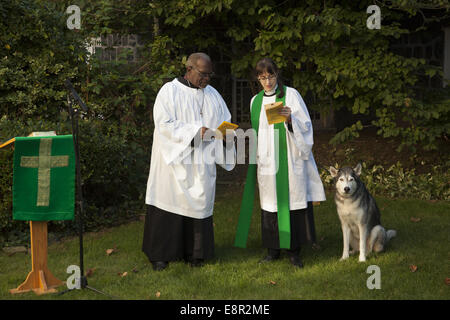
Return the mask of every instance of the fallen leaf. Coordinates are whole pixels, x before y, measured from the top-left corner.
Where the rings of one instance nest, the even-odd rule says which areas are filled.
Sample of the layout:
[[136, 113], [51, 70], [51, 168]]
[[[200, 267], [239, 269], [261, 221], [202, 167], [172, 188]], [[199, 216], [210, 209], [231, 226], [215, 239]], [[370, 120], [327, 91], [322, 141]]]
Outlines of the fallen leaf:
[[450, 285], [450, 278], [447, 277], [445, 280], [446, 285]]
[[155, 295], [158, 299], [161, 295], [161, 294], [158, 290]]
[[106, 252], [106, 254], [109, 256], [113, 253], [117, 251], [117, 246], [115, 246], [111, 249], [107, 249]]
[[128, 272], [122, 272], [124, 273], [119, 272], [118, 275], [122, 277], [126, 277], [128, 274]]
[[411, 272], [416, 272], [418, 268], [416, 265], [410, 265], [409, 267]]
[[91, 268], [87, 270], [86, 273], [86, 277], [88, 277], [92, 276], [92, 275], [96, 269], [97, 268]]
[[276, 285], [276, 282], [272, 280], [270, 282], [271, 285]]
[[421, 221], [421, 218], [412, 217], [409, 219], [413, 222], [417, 222]]

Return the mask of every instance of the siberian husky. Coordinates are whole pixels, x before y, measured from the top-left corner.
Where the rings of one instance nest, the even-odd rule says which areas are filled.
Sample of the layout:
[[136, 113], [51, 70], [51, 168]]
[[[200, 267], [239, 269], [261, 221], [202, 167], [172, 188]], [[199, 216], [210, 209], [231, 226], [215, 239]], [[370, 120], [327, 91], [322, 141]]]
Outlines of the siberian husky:
[[[361, 173], [361, 163], [354, 168], [344, 167], [338, 170], [331, 166], [329, 169], [330, 174], [335, 180], [335, 186], [336, 190], [335, 197], [335, 201], [339, 218], [341, 222], [343, 237], [343, 252], [341, 260], [347, 259], [351, 253], [359, 251], [359, 261], [362, 262], [366, 261], [366, 256], [371, 252], [381, 252], [390, 239], [396, 235], [396, 230], [386, 230], [381, 226], [379, 210], [373, 197], [372, 197], [359, 177]], [[349, 253], [349, 244], [353, 249]]]

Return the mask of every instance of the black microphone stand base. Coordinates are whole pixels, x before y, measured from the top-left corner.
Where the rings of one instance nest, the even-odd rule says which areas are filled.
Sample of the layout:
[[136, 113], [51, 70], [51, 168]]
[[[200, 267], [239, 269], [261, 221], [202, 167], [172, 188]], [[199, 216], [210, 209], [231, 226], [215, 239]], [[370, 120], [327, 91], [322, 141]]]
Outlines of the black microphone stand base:
[[[72, 102], [69, 95], [68, 98], [68, 105], [72, 128], [72, 133], [74, 145], [76, 168], [77, 201], [78, 215], [79, 246], [80, 260], [80, 289], [88, 289], [114, 299], [121, 299], [107, 294], [99, 290], [88, 285], [87, 279], [84, 273], [84, 263], [83, 240], [84, 214], [84, 203], [82, 191], [81, 179], [79, 137], [78, 118], [79, 110], [72, 107]], [[69, 86], [72, 94], [80, 106], [87, 111], [86, 107], [81, 99], [76, 93], [72, 86]], [[57, 293], [57, 295], [62, 295], [73, 290], [79, 290], [77, 289], [70, 289]]]
[[88, 285], [88, 284], [86, 276], [81, 276], [80, 279], [80, 288], [78, 289], [69, 289], [56, 293], [58, 295], [64, 295], [65, 293], [73, 291], [73, 290], [86, 289], [90, 290], [95, 292], [109, 297], [113, 299], [119, 299], [121, 298], [110, 295], [95, 288]]

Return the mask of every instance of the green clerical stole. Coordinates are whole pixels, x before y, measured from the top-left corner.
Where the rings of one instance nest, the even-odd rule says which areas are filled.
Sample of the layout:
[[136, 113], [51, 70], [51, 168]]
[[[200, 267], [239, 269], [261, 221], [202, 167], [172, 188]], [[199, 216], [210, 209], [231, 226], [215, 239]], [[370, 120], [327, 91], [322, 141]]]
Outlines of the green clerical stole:
[[55, 220], [72, 220], [74, 216], [75, 190], [75, 162], [73, 140], [72, 135], [63, 135], [61, 136], [37, 137], [19, 137], [15, 139], [13, 185], [13, 219], [18, 220], [44, 221]]
[[[278, 157], [274, 157], [277, 162], [276, 184], [277, 204], [277, 211], [280, 248], [290, 249], [290, 220], [289, 197], [289, 184], [288, 173], [287, 152], [286, 131], [284, 123], [274, 124], [274, 129], [278, 131], [278, 139], [275, 139], [275, 150], [279, 152]], [[235, 240], [235, 246], [245, 248], [248, 236], [253, 208], [257, 175], [256, 154], [256, 148], [253, 148], [253, 153], [249, 155], [251, 160], [249, 165], [246, 180], [238, 224]], [[254, 99], [251, 110], [251, 120], [252, 126], [258, 133], [259, 125], [259, 120], [262, 107], [262, 102], [265, 91], [261, 91]], [[285, 106], [285, 95], [281, 98], [277, 98], [280, 92], [278, 88], [276, 94], [277, 96], [276, 101], [282, 101]]]

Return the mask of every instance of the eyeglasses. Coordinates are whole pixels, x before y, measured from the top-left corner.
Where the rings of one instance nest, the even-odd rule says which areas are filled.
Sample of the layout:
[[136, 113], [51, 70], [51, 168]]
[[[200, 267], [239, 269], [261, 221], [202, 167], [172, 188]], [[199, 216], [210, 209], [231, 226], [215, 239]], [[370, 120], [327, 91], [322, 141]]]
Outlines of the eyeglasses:
[[268, 77], [258, 77], [259, 82], [260, 81], [264, 81], [263, 82], [268, 80], [271, 81], [277, 78], [277, 76], [275, 75], [271, 75]]
[[201, 72], [196, 69], [197, 68], [192, 67], [192, 69], [194, 69], [202, 78], [206, 78], [208, 77], [210, 78], [214, 76], [215, 75], [214, 72], [208, 73]]

